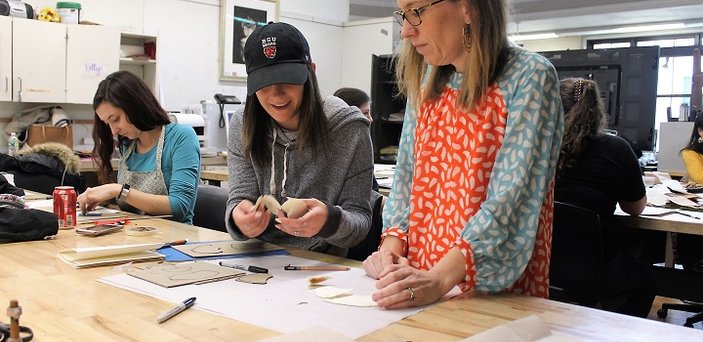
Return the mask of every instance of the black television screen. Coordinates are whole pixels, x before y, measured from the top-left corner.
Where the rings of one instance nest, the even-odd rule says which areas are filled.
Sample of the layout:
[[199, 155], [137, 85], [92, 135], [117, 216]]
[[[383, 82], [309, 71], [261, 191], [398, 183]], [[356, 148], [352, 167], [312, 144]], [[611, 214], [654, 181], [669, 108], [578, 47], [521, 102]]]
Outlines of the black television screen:
[[658, 72], [659, 47], [640, 47], [636, 48], [596, 50], [570, 50], [542, 52], [540, 53], [551, 60], [557, 71], [560, 79], [572, 77], [580, 77], [594, 80], [598, 83], [608, 116], [608, 128], [617, 131], [619, 135], [627, 139], [642, 151], [652, 150], [655, 136], [655, 118]]

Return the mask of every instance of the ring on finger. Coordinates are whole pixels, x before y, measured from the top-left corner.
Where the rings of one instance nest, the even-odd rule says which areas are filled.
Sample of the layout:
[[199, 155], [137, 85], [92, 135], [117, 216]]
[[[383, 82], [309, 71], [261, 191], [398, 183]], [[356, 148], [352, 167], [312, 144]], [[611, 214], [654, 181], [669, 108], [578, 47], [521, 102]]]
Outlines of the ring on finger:
[[407, 290], [409, 293], [409, 299], [407, 300], [412, 301], [415, 299], [415, 295], [414, 290], [410, 287], [408, 287]]
[[298, 231], [294, 231], [294, 236], [296, 237], [300, 237], [300, 232]]

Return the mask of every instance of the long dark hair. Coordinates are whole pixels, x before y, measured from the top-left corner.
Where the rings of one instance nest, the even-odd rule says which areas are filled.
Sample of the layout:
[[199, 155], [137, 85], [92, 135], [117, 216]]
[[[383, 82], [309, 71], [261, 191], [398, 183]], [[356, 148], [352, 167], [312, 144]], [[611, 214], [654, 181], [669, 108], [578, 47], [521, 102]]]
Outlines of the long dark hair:
[[579, 78], [567, 78], [560, 81], [560, 93], [565, 116], [565, 124], [563, 140], [557, 168], [557, 179], [561, 176], [570, 168], [574, 167], [578, 160], [587, 148], [589, 142], [596, 139], [603, 134], [602, 130], [607, 127], [606, 115], [598, 86], [595, 81]]
[[[320, 94], [316, 76], [311, 65], [308, 65], [308, 78], [304, 85], [303, 97], [297, 115], [299, 115], [299, 123], [297, 131], [297, 141], [299, 150], [307, 146], [322, 149], [327, 138], [328, 120], [324, 112], [322, 98]], [[244, 152], [252, 156], [255, 163], [260, 166], [264, 166], [270, 163], [271, 146], [266, 140], [275, 122], [262, 107], [255, 93], [248, 96], [245, 104], [243, 122], [243, 134]]]
[[703, 154], [703, 142], [698, 132], [699, 129], [703, 129], [703, 113], [698, 113], [695, 120], [693, 129], [692, 130], [688, 144], [681, 150], [691, 150], [701, 154]]
[[[141, 131], [148, 131], [160, 126], [167, 125], [170, 121], [166, 112], [161, 106], [149, 88], [139, 77], [128, 71], [118, 71], [109, 75], [99, 84], [93, 100], [93, 110], [103, 103], [108, 103], [123, 110], [127, 117], [128, 121]], [[100, 120], [96, 112], [94, 118], [93, 137], [95, 144], [92, 155], [97, 159], [98, 167], [98, 179], [105, 184], [113, 170], [111, 163], [111, 158], [115, 149], [115, 142], [109, 125]], [[118, 136], [118, 144], [122, 145], [127, 142], [127, 137]]]

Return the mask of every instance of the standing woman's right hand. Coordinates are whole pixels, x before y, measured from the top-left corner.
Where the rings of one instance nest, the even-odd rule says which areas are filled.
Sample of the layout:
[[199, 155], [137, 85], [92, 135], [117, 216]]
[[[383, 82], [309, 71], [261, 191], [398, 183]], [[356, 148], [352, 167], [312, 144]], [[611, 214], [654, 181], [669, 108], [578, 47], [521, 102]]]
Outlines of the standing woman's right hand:
[[367, 259], [363, 261], [362, 266], [368, 276], [374, 279], [379, 279], [384, 270], [390, 265], [401, 264], [408, 264], [407, 259], [404, 258], [396, 254], [386, 250], [385, 251], [381, 250], [372, 253]]
[[246, 237], [253, 238], [259, 236], [267, 228], [271, 216], [264, 206], [260, 206], [258, 210], [254, 210], [254, 204], [248, 200], [243, 200], [236, 206], [232, 212], [232, 218], [235, 224]]

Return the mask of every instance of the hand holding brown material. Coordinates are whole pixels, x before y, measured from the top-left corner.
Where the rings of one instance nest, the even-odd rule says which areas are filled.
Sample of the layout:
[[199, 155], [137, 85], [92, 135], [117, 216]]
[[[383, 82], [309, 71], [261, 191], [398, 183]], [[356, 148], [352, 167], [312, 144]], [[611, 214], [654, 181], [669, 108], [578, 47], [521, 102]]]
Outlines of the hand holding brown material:
[[289, 198], [281, 205], [273, 196], [269, 195], [263, 195], [259, 197], [254, 205], [254, 210], [258, 210], [259, 207], [264, 206], [268, 210], [275, 215], [277, 214], [279, 210], [283, 211], [288, 218], [298, 218], [302, 216], [306, 213], [308, 209], [303, 200], [295, 198]]
[[311, 237], [318, 234], [326, 222], [329, 215], [326, 204], [316, 199], [298, 199], [305, 205], [306, 211], [302, 216], [296, 218], [292, 218], [283, 214], [282, 210], [278, 214], [276, 218], [276, 228], [277, 228], [286, 233], [298, 237]]

